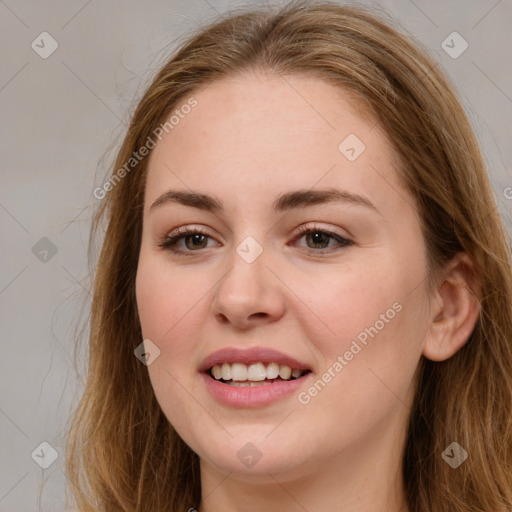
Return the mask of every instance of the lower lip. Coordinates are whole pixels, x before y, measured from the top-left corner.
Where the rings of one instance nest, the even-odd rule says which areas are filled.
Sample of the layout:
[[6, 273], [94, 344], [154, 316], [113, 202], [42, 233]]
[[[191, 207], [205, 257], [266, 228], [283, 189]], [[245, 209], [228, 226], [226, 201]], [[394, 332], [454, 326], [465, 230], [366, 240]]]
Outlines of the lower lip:
[[312, 373], [308, 373], [300, 378], [288, 381], [278, 381], [271, 384], [251, 387], [237, 387], [226, 384], [214, 379], [205, 373], [201, 373], [207, 388], [214, 398], [219, 402], [228, 406], [249, 408], [260, 407], [270, 404], [294, 393], [302, 386]]

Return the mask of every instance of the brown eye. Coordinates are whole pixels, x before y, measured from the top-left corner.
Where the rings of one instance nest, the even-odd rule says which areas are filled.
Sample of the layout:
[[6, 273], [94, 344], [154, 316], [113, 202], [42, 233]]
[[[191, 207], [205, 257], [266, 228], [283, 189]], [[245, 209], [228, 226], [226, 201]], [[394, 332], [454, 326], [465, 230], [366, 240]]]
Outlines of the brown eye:
[[[191, 234], [181, 238], [184, 238], [185, 242], [185, 246], [189, 249], [200, 249], [205, 247], [206, 245], [203, 243], [209, 238], [205, 235], [201, 234]], [[186, 241], [191, 241], [190, 246]]]
[[305, 235], [306, 236], [306, 240], [310, 241], [316, 246], [313, 248], [325, 248], [323, 247], [317, 247], [320, 245], [329, 244], [330, 239], [332, 239], [332, 237], [326, 233], [317, 231], [313, 231]]
[[[311, 249], [311, 251], [316, 253], [331, 252], [354, 244], [352, 241], [332, 232], [313, 227], [306, 227], [301, 227], [300, 234], [295, 240], [299, 240], [302, 238], [306, 238], [307, 249]], [[334, 240], [336, 243], [329, 246], [330, 240]]]
[[[210, 236], [195, 228], [186, 228], [179, 230], [177, 234], [166, 236], [159, 246], [165, 250], [169, 250], [175, 253], [180, 253], [187, 254], [196, 252], [207, 247], [207, 242]], [[178, 248], [178, 246], [183, 239], [185, 248]]]
[[[162, 248], [177, 254], [189, 255], [193, 255], [194, 252], [199, 253], [203, 249], [208, 247], [208, 239], [213, 239], [209, 235], [195, 228], [183, 228], [174, 235], [169, 235], [158, 245]], [[295, 241], [305, 238], [307, 247], [306, 248], [315, 253], [333, 252], [339, 249], [353, 245], [353, 242], [335, 233], [325, 230], [312, 227], [301, 227], [300, 234]], [[184, 247], [178, 247], [182, 240], [184, 241]], [[336, 243], [329, 245], [333, 239]]]

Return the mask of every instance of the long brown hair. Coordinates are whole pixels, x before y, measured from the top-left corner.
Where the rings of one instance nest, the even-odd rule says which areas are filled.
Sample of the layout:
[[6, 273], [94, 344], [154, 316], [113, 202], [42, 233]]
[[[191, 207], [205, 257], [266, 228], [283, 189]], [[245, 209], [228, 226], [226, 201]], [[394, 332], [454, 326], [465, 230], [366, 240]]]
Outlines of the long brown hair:
[[[413, 195], [421, 220], [433, 285], [437, 270], [460, 251], [472, 257], [481, 283], [480, 315], [468, 342], [451, 358], [440, 363], [421, 358], [417, 390], [411, 414], [403, 461], [408, 506], [411, 512], [467, 512], [504, 510], [512, 506], [512, 272], [510, 244], [497, 209], [475, 135], [450, 83], [424, 51], [384, 20], [361, 8], [324, 3], [295, 1], [283, 7], [261, 8], [232, 14], [191, 36], [158, 72], [136, 108], [112, 172], [112, 181], [95, 215], [91, 235], [98, 232], [100, 224], [105, 221], [106, 231], [95, 275], [89, 337], [89, 364], [84, 393], [74, 414], [68, 442], [67, 472], [76, 507], [81, 511], [183, 511], [199, 506], [201, 495], [198, 457], [179, 437], [162, 412], [154, 396], [146, 367], [133, 355], [142, 338], [135, 296], [135, 283], [142, 228], [144, 192], [148, 155], [127, 164], [175, 108], [213, 80], [257, 69], [268, 73], [314, 75], [351, 93], [372, 112], [392, 142], [397, 154], [400, 178]], [[468, 459], [455, 470], [440, 455], [455, 440], [469, 453]]]

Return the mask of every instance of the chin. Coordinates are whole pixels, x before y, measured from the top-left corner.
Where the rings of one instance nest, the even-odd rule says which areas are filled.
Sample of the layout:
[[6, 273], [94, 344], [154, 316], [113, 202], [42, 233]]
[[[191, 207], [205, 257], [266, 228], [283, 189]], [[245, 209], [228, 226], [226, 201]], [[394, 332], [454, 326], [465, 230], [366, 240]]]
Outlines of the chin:
[[313, 455], [309, 456], [304, 451], [304, 444], [285, 446], [281, 439], [276, 438], [272, 442], [264, 437], [267, 433], [259, 437], [255, 436], [253, 441], [245, 441], [248, 437], [243, 436], [244, 441], [229, 438], [224, 445], [220, 443], [215, 444], [215, 451], [211, 450], [211, 445], [202, 447], [196, 451], [201, 459], [201, 463], [210, 465], [224, 473], [233, 473], [230, 477], [250, 482], [258, 481], [262, 483], [267, 482], [276, 483], [274, 478], [282, 474], [282, 480], [295, 479], [305, 475], [310, 472]]

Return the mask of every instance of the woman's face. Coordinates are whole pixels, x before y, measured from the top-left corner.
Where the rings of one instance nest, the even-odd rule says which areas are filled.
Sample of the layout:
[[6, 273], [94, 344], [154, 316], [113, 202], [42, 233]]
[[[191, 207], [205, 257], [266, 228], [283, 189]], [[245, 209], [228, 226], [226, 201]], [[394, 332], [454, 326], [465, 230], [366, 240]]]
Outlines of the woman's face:
[[[399, 458], [414, 390], [413, 379], [428, 331], [429, 300], [426, 290], [426, 253], [413, 200], [398, 181], [389, 144], [379, 126], [360, 115], [361, 110], [343, 91], [318, 79], [297, 76], [277, 77], [248, 74], [238, 78], [218, 81], [194, 94], [197, 106], [181, 110], [179, 119], [156, 146], [150, 158], [145, 195], [143, 235], [136, 284], [139, 315], [148, 353], [157, 346], [161, 354], [147, 367], [155, 394], [166, 416], [186, 443], [200, 456], [203, 466], [238, 473], [240, 478], [268, 479], [269, 473], [284, 479], [302, 476], [337, 462], [349, 473], [360, 460]], [[166, 248], [160, 247], [181, 228], [196, 229], [200, 234], [184, 235]], [[299, 376], [291, 381], [288, 367]], [[209, 196], [194, 201], [193, 194]]]

